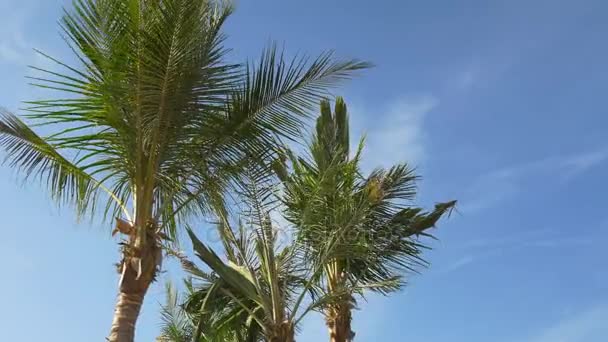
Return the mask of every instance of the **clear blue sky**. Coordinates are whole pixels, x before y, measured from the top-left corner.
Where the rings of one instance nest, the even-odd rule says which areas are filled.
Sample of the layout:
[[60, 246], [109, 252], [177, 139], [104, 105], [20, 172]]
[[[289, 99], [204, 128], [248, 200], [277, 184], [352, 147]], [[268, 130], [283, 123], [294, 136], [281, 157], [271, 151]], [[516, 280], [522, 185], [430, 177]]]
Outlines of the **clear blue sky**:
[[[424, 179], [420, 187], [422, 205], [455, 198], [460, 200], [460, 212], [442, 223], [436, 235], [441, 239], [427, 255], [433, 267], [410, 279], [410, 287], [389, 299], [370, 296], [353, 318], [358, 341], [597, 342], [608, 340], [608, 213], [606, 209], [608, 188], [608, 86], [607, 3], [601, 0], [541, 1], [353, 1], [277, 1], [242, 1], [226, 27], [234, 59], [255, 58], [270, 39], [285, 43], [286, 51], [312, 53], [334, 48], [340, 56], [368, 59], [378, 65], [341, 90], [349, 103], [356, 133], [367, 132], [370, 143], [365, 158], [366, 167], [405, 160], [417, 165]], [[22, 185], [15, 173], [0, 167], [0, 212], [2, 216], [0, 254], [2, 262], [0, 329], [6, 341], [102, 341], [111, 322], [117, 279], [112, 264], [118, 260], [117, 247], [109, 235], [109, 227], [95, 222], [76, 224], [70, 208], [57, 209], [38, 185]], [[0, 5], [0, 105], [16, 110], [20, 101], [39, 96], [25, 81], [26, 64], [44, 64], [31, 50], [32, 46], [58, 56], [67, 55], [57, 29], [61, 0], [1, 0]], [[138, 341], [152, 341], [158, 332], [158, 302], [162, 300], [162, 283], [153, 286], [138, 326]], [[319, 316], [305, 321], [298, 342], [326, 341], [326, 330]], [[178, 277], [176, 271], [169, 271], [160, 278]]]

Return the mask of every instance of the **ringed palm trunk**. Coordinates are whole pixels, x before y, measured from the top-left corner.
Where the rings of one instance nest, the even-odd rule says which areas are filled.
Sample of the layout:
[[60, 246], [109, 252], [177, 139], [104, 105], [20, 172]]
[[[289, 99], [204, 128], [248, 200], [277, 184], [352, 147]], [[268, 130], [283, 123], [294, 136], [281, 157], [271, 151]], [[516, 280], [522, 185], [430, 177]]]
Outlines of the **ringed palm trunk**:
[[350, 303], [342, 303], [334, 305], [327, 309], [325, 316], [327, 326], [329, 330], [330, 342], [348, 342], [353, 341], [355, 334], [351, 329], [352, 313]]
[[[351, 295], [342, 294], [338, 301], [330, 305], [324, 312], [327, 326], [329, 330], [330, 342], [348, 342], [353, 341], [355, 334], [351, 329], [352, 311], [354, 300]], [[344, 273], [342, 260], [334, 260], [324, 267], [328, 281], [328, 292], [334, 294], [341, 294], [344, 288]]]
[[123, 246], [123, 258], [118, 267], [121, 277], [119, 285], [119, 292], [115, 308], [110, 334], [107, 340], [111, 342], [134, 342], [136, 322], [140, 312], [146, 292], [156, 277], [157, 272], [162, 256], [161, 249], [153, 230], [148, 227], [147, 237], [141, 247], [137, 247], [135, 234], [131, 235], [131, 240], [128, 244]]

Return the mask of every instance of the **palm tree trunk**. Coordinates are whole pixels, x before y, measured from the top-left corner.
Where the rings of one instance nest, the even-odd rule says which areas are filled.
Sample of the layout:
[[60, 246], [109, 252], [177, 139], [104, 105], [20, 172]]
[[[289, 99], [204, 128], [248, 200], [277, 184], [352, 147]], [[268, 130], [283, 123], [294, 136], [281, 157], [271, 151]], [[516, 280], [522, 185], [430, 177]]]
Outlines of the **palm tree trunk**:
[[119, 266], [121, 273], [121, 280], [119, 286], [119, 293], [116, 305], [110, 334], [107, 340], [111, 342], [134, 342], [136, 322], [146, 293], [150, 285], [155, 279], [160, 260], [162, 256], [160, 248], [154, 238], [146, 240], [148, 242], [144, 248], [138, 249], [131, 246], [125, 246], [123, 250], [123, 259]]
[[294, 342], [295, 340], [295, 336], [294, 327], [292, 323], [293, 322], [285, 322], [278, 327], [275, 335], [268, 339], [269, 342]]
[[144, 295], [140, 294], [131, 294], [120, 292], [118, 298], [115, 308], [115, 311], [110, 334], [108, 341], [133, 341], [135, 334], [135, 325], [140, 312], [141, 307], [143, 303]]
[[338, 304], [333, 306], [326, 311], [326, 323], [329, 330], [330, 342], [350, 342], [354, 340], [355, 333], [351, 329], [352, 314], [351, 311], [351, 305], [347, 304]]

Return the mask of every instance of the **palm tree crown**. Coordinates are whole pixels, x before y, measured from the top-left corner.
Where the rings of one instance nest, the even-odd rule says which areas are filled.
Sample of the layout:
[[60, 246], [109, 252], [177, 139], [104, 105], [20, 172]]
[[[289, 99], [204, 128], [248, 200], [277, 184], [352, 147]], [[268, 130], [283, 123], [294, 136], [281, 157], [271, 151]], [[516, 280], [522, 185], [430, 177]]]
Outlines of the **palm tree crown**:
[[333, 257], [325, 260], [321, 287], [328, 293], [344, 293], [342, 301], [326, 307], [325, 314], [333, 341], [346, 341], [352, 339], [353, 334], [350, 329], [351, 311], [355, 303], [355, 296], [367, 289], [386, 294], [402, 287], [405, 274], [426, 264], [421, 255], [425, 247], [417, 238], [421, 235], [427, 235], [426, 230], [434, 226], [441, 216], [450, 212], [456, 202], [439, 203], [431, 213], [410, 205], [416, 194], [415, 182], [419, 179], [406, 164], [399, 164], [387, 169], [376, 169], [367, 177], [363, 176], [359, 167], [363, 141], [362, 139], [354, 155], [350, 157], [348, 116], [345, 102], [338, 97], [333, 114], [328, 100], [321, 103], [321, 114], [317, 121], [316, 133], [312, 140], [308, 159], [291, 155], [293, 174], [285, 179], [285, 196], [286, 216], [299, 230], [299, 238], [307, 244], [310, 250], [309, 256], [316, 262], [323, 262], [315, 258], [328, 248], [327, 236], [333, 236], [338, 232], [343, 236], [335, 242]]
[[193, 232], [189, 231], [196, 254], [213, 272], [208, 274], [182, 257], [183, 266], [193, 277], [195, 284], [183, 308], [193, 317], [197, 327], [193, 335], [194, 341], [223, 340], [250, 342], [263, 340], [271, 342], [294, 342], [296, 325], [309, 313], [334, 300], [330, 294], [319, 295], [316, 285], [321, 274], [320, 264], [310, 264], [302, 245], [296, 241], [285, 244], [277, 243], [278, 232], [270, 215], [275, 206], [274, 187], [267, 185], [261, 186], [255, 182], [246, 188], [244, 214], [235, 227], [226, 220], [221, 220], [218, 226], [227, 261], [222, 260], [213, 250], [202, 243]]

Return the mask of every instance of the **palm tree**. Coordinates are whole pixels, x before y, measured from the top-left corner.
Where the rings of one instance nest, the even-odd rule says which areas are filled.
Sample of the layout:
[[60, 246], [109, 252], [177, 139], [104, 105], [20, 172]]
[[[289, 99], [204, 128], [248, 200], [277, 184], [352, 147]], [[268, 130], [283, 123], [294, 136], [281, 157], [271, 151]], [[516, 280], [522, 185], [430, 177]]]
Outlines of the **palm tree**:
[[227, 295], [228, 287], [216, 274], [204, 272], [188, 259], [183, 253], [172, 250], [168, 252], [180, 260], [184, 269], [192, 275], [184, 281], [186, 291], [184, 295], [180, 295], [172, 285], [167, 288], [166, 303], [161, 309], [162, 328], [157, 342], [257, 342], [262, 340], [263, 336], [257, 323], [249, 318], [249, 313], [240, 306], [247, 301], [236, 302]]
[[[155, 341], [160, 342], [256, 342], [261, 340], [262, 336], [256, 324], [249, 324], [246, 320], [239, 319], [238, 315], [229, 320], [225, 319], [230, 315], [222, 315], [222, 313], [231, 313], [226, 309], [232, 302], [231, 298], [221, 297], [216, 294], [208, 297], [209, 291], [214, 291], [210, 283], [194, 285], [191, 277], [184, 281], [186, 293], [182, 294], [168, 281], [166, 285], [166, 302], [161, 309], [161, 334]], [[172, 251], [181, 261], [185, 263], [188, 270], [195, 273], [200, 272], [183, 254]], [[203, 307], [209, 307], [213, 306], [218, 309], [213, 313], [200, 310], [201, 298], [208, 298]], [[210, 303], [215, 300], [219, 302]]]
[[[321, 294], [317, 287], [324, 263], [311, 263], [304, 246], [297, 242], [282, 244], [277, 243], [277, 233], [270, 213], [275, 210], [273, 186], [253, 184], [247, 191], [246, 209], [243, 220], [238, 220], [238, 228], [232, 227], [227, 219], [220, 220], [219, 226], [227, 261], [223, 261], [213, 250], [201, 243], [193, 232], [189, 231], [196, 255], [213, 271], [208, 274], [182, 257], [184, 268], [191, 273], [199, 285], [195, 286], [184, 306], [186, 311], [198, 322], [193, 341], [222, 340], [240, 342], [294, 342], [296, 326], [307, 314], [333, 302], [335, 294]], [[340, 237], [338, 233], [335, 237], [327, 237], [327, 249], [317, 258], [322, 261], [333, 252], [331, 242]]]
[[[426, 231], [454, 207], [455, 201], [437, 204], [431, 213], [410, 205], [416, 194], [415, 182], [418, 178], [406, 164], [396, 165], [386, 170], [377, 168], [367, 177], [362, 177], [359, 167], [363, 139], [353, 157], [349, 157], [349, 130], [347, 109], [343, 99], [337, 98], [333, 115], [329, 101], [321, 102], [321, 114], [317, 121], [316, 133], [312, 140], [309, 159], [291, 156], [293, 172], [290, 177], [284, 179], [286, 216], [299, 230], [298, 238], [306, 244], [315, 263], [323, 263], [323, 274], [320, 285], [326, 294], [342, 294], [339, 299], [325, 306], [323, 311], [332, 342], [352, 341], [355, 335], [351, 328], [352, 310], [356, 303], [356, 296], [369, 289], [386, 295], [403, 287], [403, 274], [426, 264], [420, 255], [425, 248], [417, 237], [427, 235]], [[338, 231], [344, 237], [337, 240], [333, 255], [324, 262], [315, 257], [327, 249], [328, 241], [325, 237], [334, 235]]]
[[35, 176], [48, 186], [53, 198], [61, 202], [74, 204], [80, 216], [103, 212], [104, 216], [118, 218], [114, 233], [123, 233], [122, 259], [117, 266], [120, 274], [119, 291], [109, 341], [133, 341], [136, 321], [147, 290], [155, 278], [162, 261], [162, 247], [177, 237], [177, 226], [192, 214], [205, 214], [222, 206], [224, 189], [238, 182], [248, 159], [265, 160], [274, 156], [281, 138], [296, 136], [309, 110], [330, 87], [367, 65], [357, 61], [335, 61], [330, 54], [323, 54], [308, 64], [303, 58], [287, 62], [272, 46], [264, 52], [258, 64], [237, 65], [225, 62], [226, 51], [221, 27], [233, 9], [219, 1], [201, 0], [75, 0], [73, 9], [63, 16], [61, 23], [65, 36], [80, 65], [73, 66], [40, 52], [64, 71], [38, 69], [44, 76], [31, 79], [34, 85], [57, 91], [61, 94], [52, 99], [29, 102], [27, 118], [37, 125], [45, 125], [49, 135], [41, 136], [15, 115], [5, 112], [0, 117], [0, 144], [7, 152], [10, 165], [21, 170], [26, 177]]
[[162, 306], [161, 313], [162, 324], [161, 335], [157, 338], [157, 342], [193, 342], [192, 338], [195, 326], [181, 306], [182, 299], [177, 289], [173, 286], [171, 282], [166, 282], [166, 303]]

